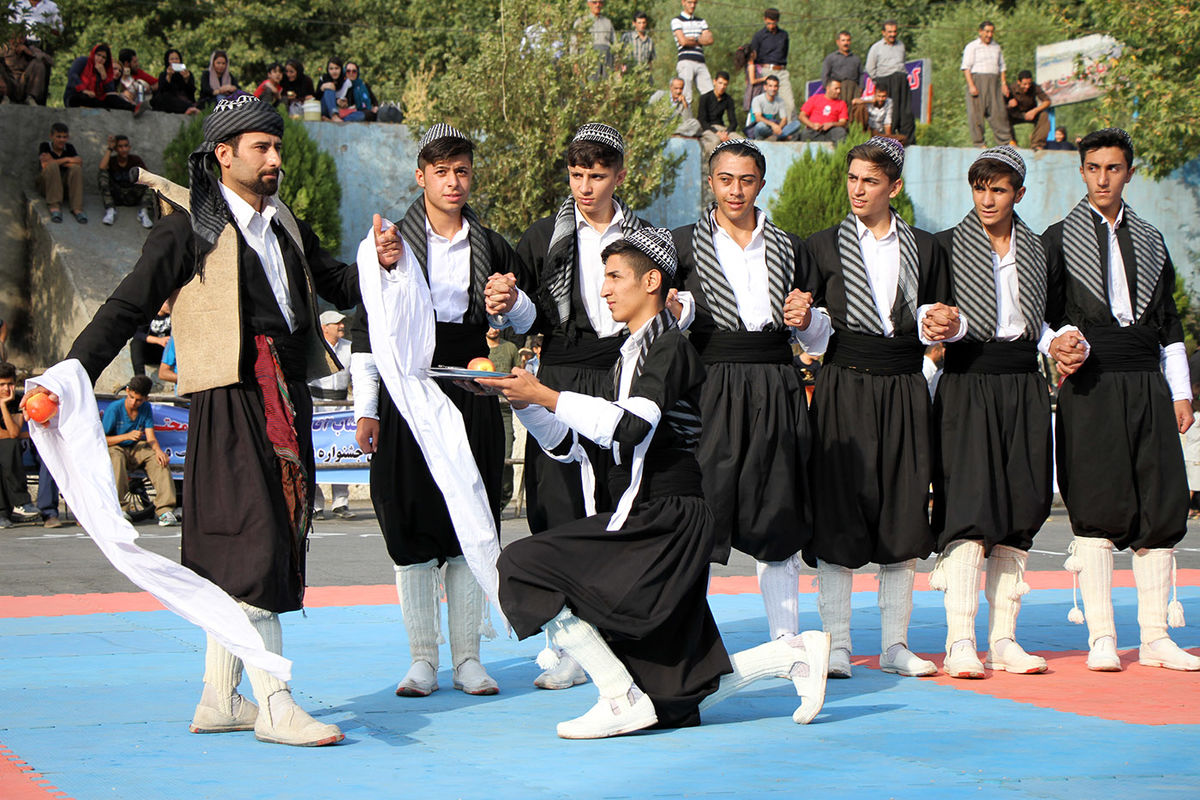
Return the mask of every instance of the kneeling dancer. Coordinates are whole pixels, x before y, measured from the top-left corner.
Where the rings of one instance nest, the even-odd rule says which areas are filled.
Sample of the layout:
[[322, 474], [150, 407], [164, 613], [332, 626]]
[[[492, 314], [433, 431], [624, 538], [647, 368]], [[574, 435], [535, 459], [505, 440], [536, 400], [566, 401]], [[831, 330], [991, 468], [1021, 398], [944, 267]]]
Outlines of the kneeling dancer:
[[958, 338], [962, 333], [956, 309], [937, 302], [949, 295], [945, 252], [930, 233], [908, 226], [889, 206], [902, 187], [903, 147], [893, 139], [875, 137], [849, 151], [847, 181], [851, 211], [840, 225], [815, 233], [807, 242], [818, 268], [813, 304], [826, 308], [834, 327], [812, 399], [816, 429], [810, 473], [815, 502], [813, 539], [804, 554], [809, 564], [816, 562], [819, 580], [818, 606], [825, 629], [832, 636], [830, 676], [850, 678], [852, 570], [872, 562], [880, 565], [878, 600], [881, 615], [883, 671], [912, 677], [936, 674], [936, 665], [912, 653], [907, 646], [916, 559], [926, 557], [934, 546], [927, 513], [927, 495], [931, 477], [930, 398], [923, 374], [924, 344]]
[[[1174, 548], [1187, 532], [1188, 492], [1179, 434], [1192, 426], [1191, 389], [1183, 332], [1174, 300], [1175, 272], [1161, 233], [1122, 201], [1123, 190], [1133, 176], [1133, 142], [1124, 130], [1112, 128], [1087, 134], [1080, 142], [1081, 171], [1088, 195], [1061, 221], [1042, 234], [1050, 267], [1066, 271], [1062, 289], [1049, 298], [1047, 320], [1059, 332], [1049, 349], [1067, 377], [1059, 394], [1056, 425], [1058, 483], [1075, 533], [1066, 567], [1077, 574], [1088, 626], [1089, 670], [1120, 671], [1111, 596], [1113, 548], [1130, 548], [1138, 596], [1139, 664], [1181, 670], [1200, 671], [1200, 658], [1182, 650], [1168, 636], [1167, 628], [1184, 625], [1182, 606], [1168, 602], [1174, 578]], [[1070, 619], [1082, 623], [1085, 617], [1074, 607]]]
[[708, 565], [714, 542], [713, 517], [702, 496], [696, 450], [700, 428], [699, 401], [705, 368], [665, 307], [665, 297], [676, 270], [676, 257], [668, 231], [647, 228], [605, 248], [603, 295], [615, 318], [633, 331], [621, 350], [610, 392], [613, 400], [550, 389], [520, 369], [516, 378], [480, 380], [504, 392], [531, 433], [550, 451], [569, 452], [573, 430], [612, 452], [611, 485], [617, 510], [568, 523], [509, 545], [499, 559], [501, 606], [520, 638], [546, 630], [553, 644], [572, 656], [595, 682], [601, 698], [587, 714], [557, 726], [562, 738], [605, 738], [654, 726], [677, 727], [699, 724], [701, 711], [753, 681], [786, 673], [804, 699], [792, 718], [802, 724], [811, 721], [823, 703], [829, 639], [821, 632], [806, 632], [728, 656], [706, 600]]
[[[934, 403], [934, 496], [932, 524], [940, 555], [930, 578], [930, 587], [943, 590], [947, 622], [945, 673], [955, 678], [983, 678], [985, 667], [1021, 674], [1046, 672], [1046, 660], [1025, 652], [1016, 641], [1016, 623], [1022, 596], [1029, 588], [1022, 577], [1033, 538], [1049, 515], [1051, 502], [1050, 397], [1038, 367], [1037, 346], [1045, 331], [1046, 261], [1041, 241], [1013, 211], [1024, 195], [1025, 163], [1015, 148], [1006, 145], [982, 151], [967, 172], [975, 207], [958, 225], [937, 235], [950, 255], [952, 291], [968, 331], [961, 341], [946, 345], [944, 368]], [[989, 609], [988, 656], [985, 664], [976, 653], [975, 620], [979, 605], [978, 587], [986, 559], [986, 593]]]

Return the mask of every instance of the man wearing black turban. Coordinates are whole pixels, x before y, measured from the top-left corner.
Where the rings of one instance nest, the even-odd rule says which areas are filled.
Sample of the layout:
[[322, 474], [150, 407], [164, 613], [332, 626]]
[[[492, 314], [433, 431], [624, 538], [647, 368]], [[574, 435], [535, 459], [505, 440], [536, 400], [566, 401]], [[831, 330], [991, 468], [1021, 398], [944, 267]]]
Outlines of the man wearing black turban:
[[[150, 175], [141, 180], [158, 189], [163, 218], [151, 229], [137, 264], [76, 340], [67, 358], [77, 358], [94, 381], [140, 324], [149, 321], [166, 300], [172, 300], [181, 392], [191, 399], [184, 486], [181, 563], [217, 584], [240, 603], [269, 651], [281, 653], [280, 612], [301, 609], [314, 468], [311, 434], [312, 403], [306, 382], [341, 368], [318, 332], [316, 294], [344, 309], [359, 303], [358, 269], [338, 262], [322, 248], [315, 234], [276, 197], [281, 174], [282, 119], [269, 105], [243, 93], [221, 100], [203, 124], [204, 141], [190, 157], [190, 192]], [[237, 693], [243, 663], [209, 635], [202, 697], [189, 730], [197, 734], [252, 729], [261, 741], [304, 746], [332, 744], [344, 739], [337, 726], [318, 722], [294, 703], [287, 685], [263, 670], [247, 667], [258, 707]], [[378, 216], [374, 219], [379, 263], [388, 269], [401, 257], [403, 247], [394, 229], [382, 233]]]

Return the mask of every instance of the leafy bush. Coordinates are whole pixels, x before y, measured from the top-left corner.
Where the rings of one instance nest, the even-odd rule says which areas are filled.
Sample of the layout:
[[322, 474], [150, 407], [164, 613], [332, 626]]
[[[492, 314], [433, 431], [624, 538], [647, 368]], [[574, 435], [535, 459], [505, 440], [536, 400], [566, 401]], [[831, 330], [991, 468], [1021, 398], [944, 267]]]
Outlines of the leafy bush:
[[[280, 183], [279, 195], [297, 217], [310, 225], [327, 251], [335, 253], [340, 250], [341, 224], [340, 210], [341, 192], [336, 166], [332, 156], [319, 150], [301, 122], [284, 117], [283, 162], [284, 177]], [[164, 177], [182, 186], [189, 185], [187, 158], [203, 140], [202, 123], [206, 113], [193, 116], [191, 121], [164, 150]]]
[[[802, 156], [790, 165], [781, 190], [769, 204], [769, 214], [774, 224], [805, 239], [812, 234], [840, 223], [850, 211], [846, 185], [846, 159], [850, 149], [869, 138], [863, 132], [853, 132], [832, 151], [823, 147], [806, 149]], [[914, 219], [913, 205], [904, 188], [892, 202], [893, 208], [911, 225]]]

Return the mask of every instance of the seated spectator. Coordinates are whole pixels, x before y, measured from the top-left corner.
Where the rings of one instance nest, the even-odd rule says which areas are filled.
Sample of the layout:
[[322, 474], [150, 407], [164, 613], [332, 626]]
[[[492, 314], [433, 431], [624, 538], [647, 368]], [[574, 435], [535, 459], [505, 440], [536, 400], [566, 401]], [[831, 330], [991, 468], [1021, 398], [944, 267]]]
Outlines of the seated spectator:
[[13, 522], [27, 522], [40, 519], [40, 511], [32, 503], [29, 495], [22, 456], [21, 431], [24, 421], [16, 391], [16, 371], [14, 366], [7, 362], [0, 362], [0, 528], [10, 527]]
[[133, 375], [146, 375], [147, 366], [159, 367], [171, 333], [171, 304], [168, 299], [160, 308], [154, 319], [147, 323], [139, 326], [129, 344]]
[[163, 352], [162, 358], [162, 362], [159, 366], [158, 373], [158, 380], [164, 383], [170, 383], [175, 385], [174, 391], [178, 395], [178, 382], [179, 378], [178, 363], [175, 346], [175, 341], [173, 337], [169, 337], [168, 342]]
[[284, 65], [284, 78], [282, 82], [283, 96], [284, 101], [287, 105], [287, 112], [289, 116], [300, 116], [303, 112], [303, 101], [315, 98], [315, 90], [311, 78], [305, 74], [302, 63], [296, 59], [288, 59]]
[[778, 95], [780, 83], [777, 77], [769, 74], [763, 82], [763, 93], [754, 98], [751, 104], [751, 109], [746, 130], [747, 137], [758, 139], [769, 139], [781, 141], [791, 140], [800, 132], [802, 125], [800, 121], [788, 118], [784, 102]]
[[99, 165], [99, 186], [105, 208], [105, 213], [102, 222], [106, 225], [113, 225], [117, 216], [117, 206], [139, 206], [138, 221], [147, 229], [153, 227], [154, 194], [134, 180], [133, 169], [146, 169], [145, 162], [138, 156], [131, 153], [131, 143], [127, 136], [119, 134], [109, 137]]
[[1015, 126], [1019, 124], [1031, 124], [1033, 129], [1029, 146], [1036, 151], [1046, 148], [1050, 124], [1048, 110], [1052, 103], [1043, 88], [1034, 84], [1032, 71], [1022, 69], [1018, 74], [1018, 82], [1009, 86], [1008, 111], [1008, 118], [1015, 134]]
[[120, 87], [119, 91], [125, 99], [134, 104], [134, 115], [139, 115], [151, 99], [158, 84], [158, 79], [142, 70], [139, 63], [137, 54], [133, 49], [125, 48], [118, 53], [119, 70], [118, 83]]
[[52, 57], [30, 41], [23, 32], [17, 32], [7, 43], [0, 47], [0, 101], [5, 98], [14, 103], [26, 103], [46, 106], [51, 68], [53, 64]]
[[683, 95], [684, 83], [683, 78], [673, 77], [669, 84], [669, 95], [665, 94], [659, 89], [651, 98], [651, 102], [655, 103], [665, 99], [669, 101], [672, 115], [681, 119], [674, 132], [674, 136], [697, 137], [701, 134], [701, 124], [694, 116], [689, 105]]
[[67, 85], [64, 94], [64, 104], [68, 107], [99, 107], [112, 109], [133, 111], [135, 105], [120, 95], [116, 71], [109, 46], [103, 42], [93, 47], [88, 56], [75, 59], [68, 74]]
[[254, 91], [254, 95], [263, 101], [278, 109], [282, 100], [283, 65], [279, 62], [274, 62], [267, 67], [267, 76]]
[[321, 97], [322, 117], [330, 119], [340, 119], [346, 121], [362, 121], [365, 117], [354, 104], [353, 83], [345, 73], [341, 59], [332, 58], [328, 61], [326, 70], [319, 80], [317, 90]]
[[223, 50], [216, 50], [211, 54], [209, 64], [207, 69], [203, 71], [200, 81], [198, 105], [202, 108], [211, 105], [239, 90], [239, 86], [236, 78], [229, 68], [229, 61], [227, 53]]
[[846, 137], [849, 115], [847, 104], [840, 99], [841, 83], [832, 79], [826, 86], [824, 92], [815, 94], [806, 101], [799, 112], [799, 121], [804, 127], [801, 138], [805, 141], [815, 141], [838, 142]]
[[102, 423], [112, 463], [118, 496], [123, 503], [127, 503], [129, 471], [144, 469], [155, 490], [155, 509], [159, 526], [171, 526], [179, 524], [174, 512], [176, 504], [174, 481], [168, 468], [168, 457], [157, 442], [154, 431], [152, 406], [147, 401], [152, 385], [148, 377], [135, 375], [126, 387], [124, 399], [112, 402], [102, 415]]
[[353, 89], [352, 91], [353, 103], [356, 109], [363, 113], [363, 121], [374, 121], [377, 116], [379, 104], [377, 99], [365, 81], [360, 76], [360, 68], [356, 62], [346, 61], [345, 66], [346, 77], [351, 81]]
[[1046, 150], [1052, 150], [1073, 151], [1077, 149], [1075, 144], [1070, 141], [1067, 135], [1067, 131], [1065, 127], [1059, 127], [1055, 129], [1053, 140], [1047, 143]]
[[866, 108], [866, 128], [873, 136], [882, 136], [897, 140], [902, 144], [906, 144], [906, 137], [902, 134], [894, 132], [892, 125], [893, 109], [893, 102], [888, 95], [887, 88], [881, 85], [876, 85], [872, 95], [856, 98], [852, 101], [853, 105]]
[[82, 160], [69, 140], [69, 129], [64, 123], [56, 122], [51, 125], [50, 141], [41, 143], [39, 147], [40, 172], [38, 178], [38, 188], [46, 199], [52, 222], [62, 223], [61, 205], [65, 195], [71, 209], [72, 214], [79, 223], [86, 224], [87, 218], [83, 211], [83, 183]]
[[180, 52], [175, 49], [168, 49], [164, 57], [164, 68], [159, 76], [157, 90], [151, 101], [151, 107], [155, 110], [170, 113], [195, 114], [200, 112], [196, 102], [196, 87], [194, 77], [183, 62]]

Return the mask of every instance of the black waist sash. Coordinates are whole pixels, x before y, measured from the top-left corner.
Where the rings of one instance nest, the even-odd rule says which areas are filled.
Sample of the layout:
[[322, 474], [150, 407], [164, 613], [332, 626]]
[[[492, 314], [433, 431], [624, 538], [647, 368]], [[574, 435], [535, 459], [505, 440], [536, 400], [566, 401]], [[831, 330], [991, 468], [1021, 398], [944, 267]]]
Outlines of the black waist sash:
[[1038, 371], [1037, 348], [1034, 342], [1027, 340], [988, 342], [964, 341], [947, 344], [945, 349], [944, 372], [949, 373], [967, 373], [1012, 374], [1033, 373]]
[[[658, 452], [647, 453], [643, 474], [638, 494], [638, 501], [645, 501], [657, 498], [675, 496], [702, 496], [701, 469], [693, 451], [666, 449]], [[631, 465], [627, 463], [611, 466], [608, 473], [609, 489], [614, 498], [620, 497], [628, 487], [631, 479]]]
[[791, 364], [793, 357], [789, 336], [789, 331], [752, 331], [716, 331], [702, 334], [697, 332], [692, 333], [689, 340], [697, 350], [705, 364], [724, 362], [777, 364]]
[[436, 322], [435, 334], [436, 342], [432, 362], [432, 366], [446, 366], [465, 367], [473, 357], [487, 356], [489, 349], [486, 339], [487, 325], [480, 323], [468, 323]]
[[323, 400], [346, 400], [349, 392], [345, 389], [328, 389], [314, 386], [310, 386], [310, 393], [314, 399]]
[[628, 334], [601, 338], [581, 332], [577, 341], [571, 343], [565, 337], [551, 333], [547, 335], [543, 343], [541, 361], [542, 365], [569, 366], [587, 369], [610, 370], [620, 357], [620, 349]]
[[1160, 370], [1160, 359], [1158, 333], [1154, 328], [1138, 325], [1123, 327], [1113, 325], [1092, 327], [1083, 332], [1092, 350], [1081, 369], [1099, 372], [1156, 372]]
[[896, 375], [921, 373], [925, 348], [916, 337], [887, 337], [844, 330], [833, 332], [824, 360], [825, 364], [877, 375]]

